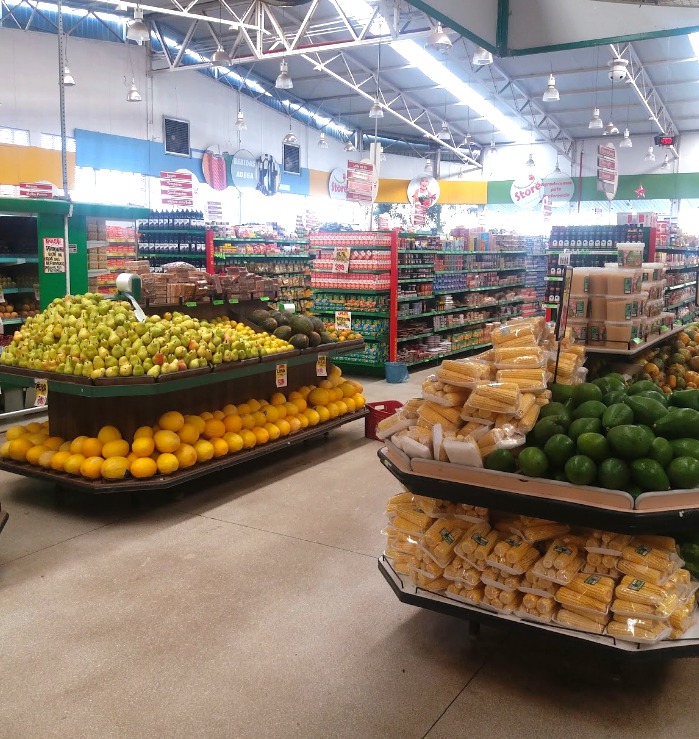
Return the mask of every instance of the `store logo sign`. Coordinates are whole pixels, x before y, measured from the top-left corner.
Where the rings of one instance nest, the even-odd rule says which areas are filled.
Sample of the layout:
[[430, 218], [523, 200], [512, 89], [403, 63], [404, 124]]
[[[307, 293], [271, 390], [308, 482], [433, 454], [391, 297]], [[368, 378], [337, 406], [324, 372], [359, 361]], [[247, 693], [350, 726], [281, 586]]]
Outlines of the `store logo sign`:
[[328, 187], [329, 197], [334, 200], [340, 200], [345, 201], [347, 198], [347, 184], [346, 169], [338, 167], [331, 171], [329, 178]]
[[543, 189], [544, 195], [548, 197], [552, 206], [561, 205], [569, 203], [573, 197], [575, 189], [573, 180], [569, 176], [557, 174], [557, 175], [552, 174], [543, 179]]
[[530, 174], [513, 181], [510, 193], [512, 201], [514, 204], [523, 209], [531, 209], [540, 203], [544, 193], [542, 180], [534, 175]]

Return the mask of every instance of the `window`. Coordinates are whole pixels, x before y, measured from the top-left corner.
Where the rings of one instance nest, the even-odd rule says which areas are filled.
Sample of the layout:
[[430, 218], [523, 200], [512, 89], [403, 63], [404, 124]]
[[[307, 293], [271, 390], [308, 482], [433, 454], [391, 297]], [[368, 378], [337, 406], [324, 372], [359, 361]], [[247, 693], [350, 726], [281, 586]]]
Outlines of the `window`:
[[72, 194], [75, 200], [85, 202], [109, 203], [123, 205], [146, 205], [148, 198], [148, 187], [147, 178], [140, 174], [130, 173], [108, 170], [97, 170], [87, 167], [76, 167], [75, 180], [75, 186]]
[[[40, 148], [55, 150], [61, 151], [61, 139], [60, 135], [54, 134], [48, 134], [42, 133], [40, 137]], [[71, 137], [67, 137], [67, 145], [66, 147], [68, 152], [76, 152], [76, 146], [75, 139]]]
[[29, 131], [27, 130], [4, 127], [0, 127], [0, 144], [6, 144], [24, 146], [29, 146], [30, 142]]

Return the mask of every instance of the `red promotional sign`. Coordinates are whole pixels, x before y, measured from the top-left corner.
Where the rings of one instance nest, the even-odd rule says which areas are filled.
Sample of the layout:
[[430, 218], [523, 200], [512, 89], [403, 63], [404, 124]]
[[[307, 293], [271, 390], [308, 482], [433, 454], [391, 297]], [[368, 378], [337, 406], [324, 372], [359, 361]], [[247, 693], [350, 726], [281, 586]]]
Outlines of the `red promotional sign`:
[[346, 200], [355, 202], [372, 203], [374, 198], [374, 168], [372, 164], [359, 162], [348, 162], [347, 169], [347, 193]]
[[187, 172], [167, 172], [161, 171], [161, 199], [163, 204], [176, 205], [185, 207], [194, 206], [193, 195], [194, 188], [192, 174]]
[[37, 198], [51, 198], [53, 195], [53, 185], [50, 183], [27, 183], [19, 182], [19, 193], [20, 197]]

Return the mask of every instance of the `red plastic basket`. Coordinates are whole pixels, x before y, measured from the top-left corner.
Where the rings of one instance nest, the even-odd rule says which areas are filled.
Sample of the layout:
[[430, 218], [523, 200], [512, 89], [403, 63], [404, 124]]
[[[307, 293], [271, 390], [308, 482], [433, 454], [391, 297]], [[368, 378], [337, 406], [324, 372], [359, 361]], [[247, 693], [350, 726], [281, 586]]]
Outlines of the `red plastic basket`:
[[367, 403], [366, 406], [369, 410], [369, 414], [365, 418], [365, 434], [366, 438], [377, 440], [376, 432], [378, 423], [384, 419], [389, 417], [394, 414], [397, 410], [403, 406], [403, 403], [395, 400], [372, 403]]

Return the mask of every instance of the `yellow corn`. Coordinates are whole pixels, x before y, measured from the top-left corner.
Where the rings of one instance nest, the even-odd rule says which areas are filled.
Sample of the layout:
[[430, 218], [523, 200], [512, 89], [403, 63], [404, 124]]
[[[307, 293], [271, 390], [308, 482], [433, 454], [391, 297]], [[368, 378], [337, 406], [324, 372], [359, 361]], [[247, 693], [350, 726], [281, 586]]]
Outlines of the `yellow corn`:
[[412, 503], [413, 499], [413, 495], [410, 491], [405, 491], [394, 495], [389, 498], [387, 506], [408, 504]]
[[529, 337], [535, 338], [533, 325], [523, 321], [521, 323], [513, 324], [506, 324], [494, 330], [491, 335], [491, 340], [495, 348], [502, 344], [506, 344], [512, 340]]
[[422, 398], [412, 398], [401, 408], [400, 412], [403, 417], [408, 418], [416, 418], [419, 410], [424, 402]]
[[617, 569], [626, 575], [649, 582], [653, 584], [658, 585], [666, 579], [666, 573], [643, 565], [620, 558], [617, 563]]
[[418, 573], [417, 584], [420, 588], [433, 592], [438, 592], [446, 589], [450, 583], [450, 582], [443, 577], [441, 577], [434, 579], [429, 579]]
[[487, 425], [476, 421], [468, 421], [458, 432], [457, 436], [466, 436], [472, 433], [482, 432], [483, 430], [487, 428]]
[[627, 561], [643, 565], [652, 569], [670, 574], [676, 567], [676, 556], [674, 551], [661, 550], [645, 544], [637, 544], [633, 543], [625, 547], [622, 552], [622, 558]]
[[546, 369], [508, 369], [496, 371], [496, 380], [500, 382], [515, 383], [521, 391], [533, 390], [537, 390], [545, 388], [547, 383], [547, 373]]
[[692, 625], [693, 619], [694, 605], [682, 604], [671, 614], [668, 620], [671, 627], [675, 630], [683, 633], [685, 631]]
[[641, 641], [655, 641], [667, 627], [660, 621], [651, 621], [647, 620], [641, 621], [631, 618], [624, 622], [620, 622], [615, 620], [609, 623], [607, 627], [607, 634], [612, 637], [633, 639], [637, 639]]
[[541, 600], [539, 596], [530, 593], [526, 593], [523, 597], [522, 605], [529, 610], [533, 610], [537, 608], [538, 601]]
[[542, 562], [544, 569], [549, 569], [554, 568], [558, 570], [565, 569], [574, 562], [577, 556], [577, 547], [573, 545], [569, 546], [565, 544], [562, 540], [556, 539], [550, 546], [543, 558]]
[[576, 608], [587, 611], [597, 611], [604, 614], [609, 604], [609, 600], [605, 603], [593, 598], [570, 589], [564, 586], [559, 589], [555, 595], [555, 600], [566, 608]]
[[652, 583], [626, 575], [615, 589], [615, 594], [617, 598], [643, 604], [651, 605], [656, 607], [674, 599], [675, 605], [679, 602], [677, 596]]
[[601, 563], [605, 567], [609, 569], [616, 568], [619, 560], [619, 556], [607, 555], [603, 555]]
[[508, 348], [512, 347], [529, 348], [537, 347], [537, 342], [535, 337], [531, 335], [511, 339], [498, 344], [498, 348]]
[[465, 591], [464, 596], [467, 600], [475, 604], [482, 602], [484, 595], [484, 586], [481, 584]]
[[572, 628], [596, 634], [602, 634], [604, 630], [604, 625], [599, 624], [589, 617], [575, 613], [564, 608], [558, 611], [556, 618], [559, 624]]
[[577, 574], [566, 586], [567, 589], [602, 602], [608, 605], [613, 600], [615, 583], [609, 578], [605, 577], [581, 575]]
[[531, 368], [540, 367], [544, 364], [545, 356], [543, 350], [538, 347], [525, 348], [515, 347], [503, 347], [495, 349], [495, 363], [497, 366], [502, 365], [521, 368]]
[[[435, 404], [431, 404], [425, 403], [419, 412], [419, 420], [430, 427], [438, 424], [442, 426], [444, 430], [455, 431], [462, 424], [457, 411], [458, 423], [451, 421], [444, 415], [435, 408]], [[444, 408], [445, 411], [457, 409], [448, 409]]]
[[[404, 508], [400, 508], [399, 517], [402, 521], [408, 521], [423, 530], [425, 530], [431, 526], [433, 522], [433, 518], [426, 513], [416, 510], [412, 510]], [[401, 529], [402, 527], [393, 522], [394, 527]]]
[[535, 543], [559, 536], [568, 532], [569, 528], [566, 524], [562, 524], [553, 522], [542, 522], [525, 526], [520, 529], [525, 540], [531, 543]]
[[677, 554], [677, 545], [675, 539], [671, 537], [656, 535], [643, 535], [635, 537], [635, 543], [673, 554]]
[[417, 562], [416, 558], [410, 555], [403, 554], [394, 558], [392, 565], [394, 570], [399, 574], [408, 575]]
[[612, 612], [622, 618], [629, 614], [641, 617], [655, 615], [655, 607], [652, 605], [616, 598], [612, 603], [611, 608]]

